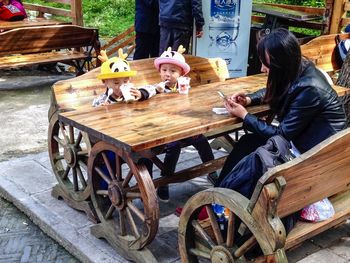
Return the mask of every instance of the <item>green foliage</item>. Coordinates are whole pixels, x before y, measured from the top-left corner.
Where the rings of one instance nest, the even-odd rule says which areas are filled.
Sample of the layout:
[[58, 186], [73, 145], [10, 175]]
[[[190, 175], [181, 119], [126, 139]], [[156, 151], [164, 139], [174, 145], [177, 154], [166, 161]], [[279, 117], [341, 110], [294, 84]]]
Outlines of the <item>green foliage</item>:
[[315, 7], [324, 7], [325, 5], [325, 0], [255, 0], [252, 2], [267, 3], [273, 3], [284, 4], [297, 5]]

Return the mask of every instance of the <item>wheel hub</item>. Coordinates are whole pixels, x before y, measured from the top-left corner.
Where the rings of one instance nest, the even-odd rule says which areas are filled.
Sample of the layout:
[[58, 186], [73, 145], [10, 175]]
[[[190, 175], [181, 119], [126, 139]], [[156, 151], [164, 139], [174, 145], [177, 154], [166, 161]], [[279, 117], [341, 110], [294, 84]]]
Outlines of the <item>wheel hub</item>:
[[74, 167], [76, 165], [77, 155], [77, 150], [73, 147], [68, 146], [64, 147], [64, 158], [67, 163], [70, 167]]
[[109, 186], [108, 189], [109, 200], [110, 199], [112, 204], [117, 207], [122, 207], [124, 202], [124, 200], [123, 196], [124, 196], [122, 188], [118, 185], [118, 183], [113, 181]]
[[234, 261], [234, 259], [230, 251], [226, 248], [222, 246], [217, 246], [213, 248], [211, 252], [211, 262], [216, 263], [233, 263]]

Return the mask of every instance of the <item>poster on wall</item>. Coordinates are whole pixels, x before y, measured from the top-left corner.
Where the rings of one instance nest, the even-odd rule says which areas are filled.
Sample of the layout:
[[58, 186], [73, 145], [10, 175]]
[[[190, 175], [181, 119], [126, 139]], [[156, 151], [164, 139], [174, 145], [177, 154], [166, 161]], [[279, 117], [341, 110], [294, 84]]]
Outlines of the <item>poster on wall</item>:
[[236, 77], [246, 76], [247, 72], [248, 62], [249, 40], [252, 8], [252, 0], [210, 0], [208, 1], [202, 1], [203, 15], [205, 22], [203, 29], [204, 34], [202, 38], [194, 39], [194, 48], [193, 53], [198, 56], [210, 58], [215, 57], [221, 57], [226, 61], [231, 78]]

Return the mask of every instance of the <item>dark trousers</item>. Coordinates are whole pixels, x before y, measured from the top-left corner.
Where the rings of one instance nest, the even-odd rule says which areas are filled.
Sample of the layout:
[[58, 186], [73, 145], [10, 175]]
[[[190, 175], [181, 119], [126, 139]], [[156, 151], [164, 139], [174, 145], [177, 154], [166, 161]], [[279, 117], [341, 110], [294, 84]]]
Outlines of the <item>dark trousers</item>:
[[136, 32], [136, 36], [135, 43], [136, 43], [135, 52], [133, 58], [133, 60], [141, 59], [146, 58], [152, 57], [156, 57], [158, 56], [159, 48], [159, 33], [153, 34], [141, 32]]
[[[197, 151], [203, 163], [214, 159], [214, 154], [213, 156], [212, 150], [207, 139], [204, 135], [198, 135], [200, 136], [195, 136], [178, 141], [170, 143], [166, 145], [165, 152], [164, 164], [166, 171], [170, 174], [174, 174], [178, 160], [180, 155], [181, 149], [184, 144], [189, 145], [193, 145]], [[162, 172], [161, 175], [164, 176], [164, 172]]]
[[233, 150], [231, 151], [226, 160], [219, 176], [216, 186], [220, 185], [221, 181], [229, 174], [239, 161], [249, 154], [256, 150], [259, 147], [265, 144], [266, 144], [267, 139], [265, 139], [255, 134], [244, 134], [238, 141], [234, 146]]
[[189, 45], [192, 33], [192, 31], [185, 30], [181, 29], [164, 27], [160, 27], [160, 36], [159, 51], [159, 55], [160, 55], [169, 47], [171, 47], [173, 51], [177, 51], [178, 47], [181, 45], [186, 49], [185, 53], [188, 53], [189, 49]]

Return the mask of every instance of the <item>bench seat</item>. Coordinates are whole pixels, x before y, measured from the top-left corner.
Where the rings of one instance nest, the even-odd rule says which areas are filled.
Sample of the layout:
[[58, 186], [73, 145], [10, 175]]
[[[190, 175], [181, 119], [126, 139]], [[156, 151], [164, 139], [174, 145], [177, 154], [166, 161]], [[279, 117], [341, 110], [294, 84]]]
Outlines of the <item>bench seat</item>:
[[40, 64], [46, 64], [60, 62], [69, 62], [73, 60], [86, 60], [89, 58], [89, 54], [87, 52], [69, 51], [65, 51], [61, 52], [50, 52], [44, 53], [28, 54], [24, 56], [19, 54], [1, 57], [0, 69], [5, 69], [9, 68], [18, 67], [28, 66]]
[[294, 247], [306, 240], [324, 231], [344, 222], [349, 217], [350, 213], [350, 192], [348, 191], [336, 195], [330, 198], [329, 199], [333, 205], [335, 211], [335, 215], [331, 218], [327, 220], [315, 223], [299, 221], [288, 235], [285, 246], [286, 250]]

